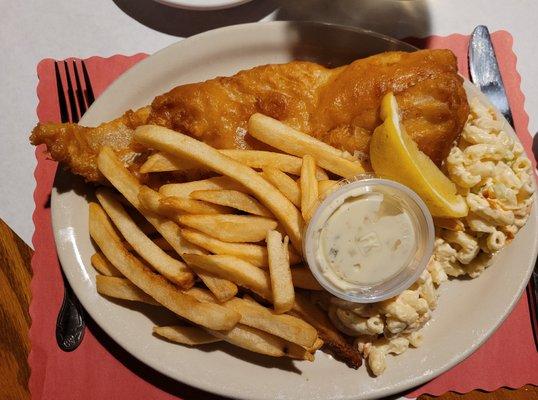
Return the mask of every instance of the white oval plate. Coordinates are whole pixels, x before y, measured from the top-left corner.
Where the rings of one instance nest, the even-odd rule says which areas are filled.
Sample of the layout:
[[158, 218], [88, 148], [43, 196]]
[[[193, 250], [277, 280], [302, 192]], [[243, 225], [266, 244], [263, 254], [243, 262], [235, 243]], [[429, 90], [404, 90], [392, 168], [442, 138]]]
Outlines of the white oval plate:
[[168, 5], [173, 7], [199, 11], [210, 10], [218, 10], [235, 7], [252, 1], [253, 0], [154, 0], [160, 3]]
[[[509, 247], [495, 257], [494, 263], [479, 279], [449, 282], [442, 286], [439, 306], [433, 315], [433, 319], [424, 330], [425, 338], [422, 348], [409, 350], [401, 356], [388, 358], [388, 368], [381, 377], [371, 378], [364, 367], [354, 371], [323, 352], [318, 352], [314, 363], [269, 358], [238, 350], [224, 344], [200, 349], [175, 345], [152, 336], [153, 323], [147, 313], [147, 307], [138, 312], [99, 296], [95, 288], [95, 272], [90, 264], [90, 257], [95, 251], [88, 234], [88, 202], [84, 195], [87, 188], [70, 174], [58, 174], [52, 197], [52, 218], [58, 252], [66, 276], [84, 307], [101, 328], [126, 350], [143, 362], [168, 376], [198, 388], [234, 398], [251, 399], [360, 399], [380, 397], [403, 391], [432, 379], [468, 356], [483, 343], [508, 315], [519, 298], [531, 273], [536, 255], [537, 213], [535, 207], [527, 224]], [[198, 35], [170, 46], [134, 66], [107, 89], [87, 112], [80, 123], [93, 126], [121, 115], [125, 110], [149, 104], [153, 98], [179, 84], [201, 81], [219, 75], [231, 75], [240, 70], [262, 64], [286, 62], [295, 59], [309, 59], [332, 65], [338, 65], [371, 54], [394, 49], [413, 50], [409, 45], [369, 32], [334, 26], [308, 23], [273, 22], [264, 24], [250, 24], [227, 27]], [[465, 84], [472, 96], [478, 96], [487, 101], [471, 84]]]

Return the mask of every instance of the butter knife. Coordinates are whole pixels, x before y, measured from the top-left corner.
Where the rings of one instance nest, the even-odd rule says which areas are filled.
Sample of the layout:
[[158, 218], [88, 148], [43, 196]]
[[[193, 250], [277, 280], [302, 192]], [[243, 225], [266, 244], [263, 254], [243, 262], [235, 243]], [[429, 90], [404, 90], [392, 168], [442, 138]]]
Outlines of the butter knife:
[[471, 36], [469, 47], [469, 69], [472, 82], [480, 88], [493, 104], [502, 114], [512, 127], [514, 127], [512, 115], [497, 61], [491, 40], [489, 32], [486, 26], [480, 25], [475, 28]]
[[[468, 52], [469, 56], [469, 69], [472, 82], [479, 87], [482, 92], [488, 97], [491, 102], [502, 114], [512, 127], [514, 127], [512, 115], [506, 93], [489, 32], [486, 26], [480, 25], [475, 28], [471, 36]], [[538, 351], [538, 310], [537, 305], [538, 291], [538, 264], [536, 264], [527, 288], [529, 303], [534, 335], [535, 344]]]

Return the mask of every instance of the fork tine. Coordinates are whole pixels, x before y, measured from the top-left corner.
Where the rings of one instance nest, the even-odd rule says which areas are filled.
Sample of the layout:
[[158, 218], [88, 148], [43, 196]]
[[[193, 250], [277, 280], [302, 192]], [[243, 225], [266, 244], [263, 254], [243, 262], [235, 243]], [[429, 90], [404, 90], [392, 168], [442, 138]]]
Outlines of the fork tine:
[[70, 104], [71, 118], [71, 122], [77, 123], [79, 121], [79, 117], [75, 98], [69, 68], [67, 63], [68, 62], [64, 60], [64, 66], [66, 74], [67, 80], [67, 84], [68, 88], [67, 92]]
[[77, 65], [76, 60], [73, 59], [72, 63], [75, 76], [75, 92], [77, 97], [80, 114], [81, 118], [83, 116], [87, 109], [84, 98], [83, 92], [83, 88], [82, 88], [80, 79]]
[[66, 100], [64, 90], [58, 65], [58, 62], [55, 61], [54, 65], [55, 67], [55, 73], [57, 89], [59, 107], [60, 111], [60, 119], [63, 124], [69, 121], [69, 117]]
[[83, 72], [84, 81], [86, 89], [86, 100], [88, 107], [92, 105], [92, 104], [95, 100], [95, 98], [93, 90], [89, 76], [84, 60], [81, 60], [81, 61]]

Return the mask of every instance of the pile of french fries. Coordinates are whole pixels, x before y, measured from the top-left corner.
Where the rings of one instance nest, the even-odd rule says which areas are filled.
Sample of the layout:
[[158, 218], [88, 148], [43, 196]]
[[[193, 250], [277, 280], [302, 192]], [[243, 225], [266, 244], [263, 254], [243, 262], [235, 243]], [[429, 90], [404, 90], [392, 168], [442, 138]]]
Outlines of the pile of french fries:
[[99, 249], [90, 261], [97, 271], [96, 286], [99, 293], [109, 297], [146, 303], [167, 308], [178, 316], [177, 326], [155, 326], [154, 333], [171, 341], [191, 346], [222, 341], [262, 354], [312, 361], [316, 350], [327, 341], [336, 348], [349, 346], [323, 313], [309, 302], [307, 291], [323, 290], [303, 262], [302, 251], [303, 231], [321, 199], [335, 187], [338, 177], [351, 177], [364, 171], [360, 163], [347, 154], [264, 115], [256, 114], [249, 119], [249, 134], [281, 152], [245, 150], [217, 150], [200, 141], [163, 127], [147, 125], [135, 129], [135, 141], [154, 151], [139, 171], [145, 174], [192, 169], [211, 171], [219, 176], [197, 181], [164, 184], [158, 189], [142, 185], [110, 148], [103, 148], [98, 155], [98, 168], [114, 188], [102, 187], [96, 190], [97, 202], [91, 203], [89, 209], [89, 233]]

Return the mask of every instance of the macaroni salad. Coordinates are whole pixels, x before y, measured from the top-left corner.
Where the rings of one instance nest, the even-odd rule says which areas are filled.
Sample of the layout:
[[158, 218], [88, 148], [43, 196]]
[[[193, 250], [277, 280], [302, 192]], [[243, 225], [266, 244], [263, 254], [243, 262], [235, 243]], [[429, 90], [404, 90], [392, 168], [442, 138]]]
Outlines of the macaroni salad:
[[488, 108], [475, 98], [470, 103], [471, 113], [457, 145], [453, 147], [445, 163], [446, 173], [455, 184], [469, 206], [469, 216], [459, 219], [436, 219], [436, 237], [434, 253], [426, 269], [416, 283], [396, 297], [378, 303], [368, 304], [351, 303], [325, 294], [317, 294], [318, 303], [328, 311], [329, 316], [337, 328], [346, 334], [355, 337], [355, 344], [364, 357], [371, 372], [378, 377], [386, 368], [386, 355], [391, 354], [397, 355], [404, 352], [409, 346], [416, 347], [422, 343], [422, 328], [428, 321], [437, 304], [439, 285], [452, 277], [465, 277], [476, 278], [489, 266], [494, 255], [511, 241], [520, 228], [526, 223], [533, 202], [534, 182], [531, 162], [526, 156], [520, 143], [502, 130], [502, 121], [498, 119], [494, 111]]

